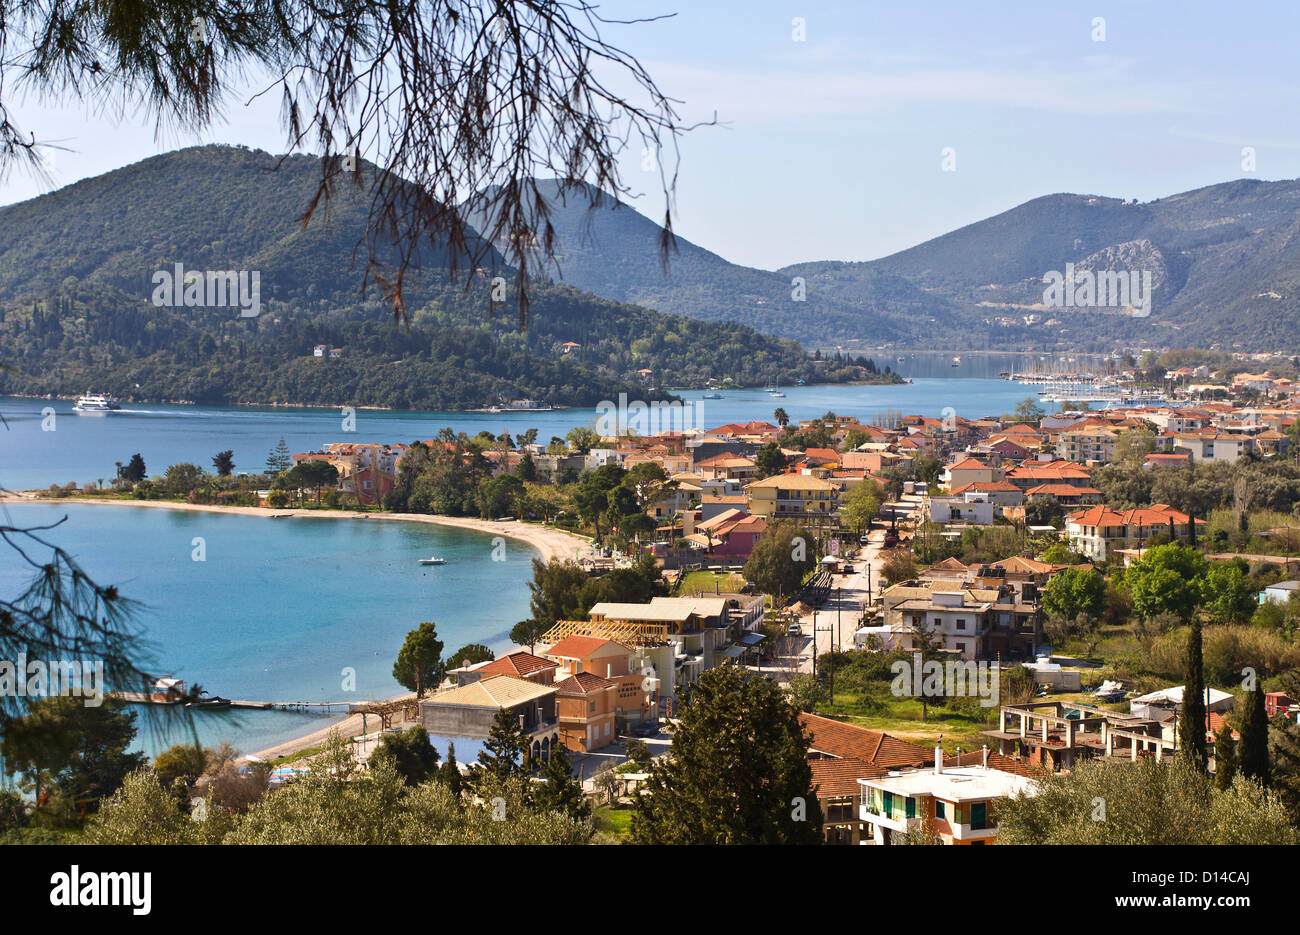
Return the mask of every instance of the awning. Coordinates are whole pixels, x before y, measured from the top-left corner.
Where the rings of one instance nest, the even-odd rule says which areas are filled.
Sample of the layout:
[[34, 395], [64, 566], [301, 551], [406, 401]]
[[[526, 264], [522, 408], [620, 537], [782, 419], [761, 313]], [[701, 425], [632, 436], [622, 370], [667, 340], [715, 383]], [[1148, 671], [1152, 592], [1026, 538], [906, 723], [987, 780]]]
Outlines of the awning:
[[747, 650], [746, 648], [738, 645], [731, 645], [722, 650], [720, 655], [725, 658], [736, 658], [744, 654]]
[[746, 633], [739, 637], [738, 642], [745, 645], [747, 647], [751, 647], [767, 639], [766, 634], [754, 633]]

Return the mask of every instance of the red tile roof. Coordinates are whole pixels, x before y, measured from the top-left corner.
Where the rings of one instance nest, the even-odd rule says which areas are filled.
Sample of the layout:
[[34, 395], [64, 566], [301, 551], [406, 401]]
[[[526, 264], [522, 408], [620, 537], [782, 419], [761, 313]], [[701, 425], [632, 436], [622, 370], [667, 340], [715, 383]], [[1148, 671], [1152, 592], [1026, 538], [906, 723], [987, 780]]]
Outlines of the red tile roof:
[[525, 677], [544, 670], [558, 668], [558, 663], [535, 655], [525, 650], [516, 650], [482, 666], [475, 671], [484, 674], [501, 674]]
[[889, 771], [885, 768], [858, 758], [836, 758], [828, 757], [810, 760], [809, 764], [812, 774], [812, 784], [814, 792], [821, 798], [839, 797], [858, 794], [860, 790], [857, 780], [864, 778], [874, 778], [886, 775]]
[[601, 691], [617, 684], [613, 681], [588, 672], [580, 672], [557, 683], [555, 687], [560, 694], [586, 694]]
[[800, 713], [800, 721], [812, 738], [810, 748], [833, 757], [860, 759], [877, 766], [891, 769], [910, 766], [918, 766], [933, 762], [933, 749], [913, 744], [887, 734], [828, 719], [817, 715]]
[[[1030, 778], [1038, 778], [1043, 770], [1034, 767], [1028, 762], [998, 753], [989, 750], [986, 763], [989, 768]], [[976, 766], [985, 764], [983, 751], [973, 751], [968, 753], [964, 752], [959, 756], [945, 757], [945, 765], [950, 764], [957, 766]]]

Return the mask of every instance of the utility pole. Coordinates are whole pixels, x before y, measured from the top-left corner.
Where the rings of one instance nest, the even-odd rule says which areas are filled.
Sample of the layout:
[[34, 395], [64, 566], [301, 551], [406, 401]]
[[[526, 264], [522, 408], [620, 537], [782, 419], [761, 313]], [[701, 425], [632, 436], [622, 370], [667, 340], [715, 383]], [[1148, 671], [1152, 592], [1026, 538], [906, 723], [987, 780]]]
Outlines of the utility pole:
[[[830, 702], [833, 707], [834, 703], [834, 652], [832, 651], [828, 654], [830, 659], [829, 683], [830, 695]], [[818, 631], [814, 621], [814, 662], [816, 657], [816, 634]], [[832, 629], [828, 627], [824, 630], [819, 632], [825, 632], [832, 633]]]
[[818, 631], [817, 624], [817, 611], [814, 607], [813, 631], [812, 638], [812, 673], [815, 681], [817, 672], [817, 635]]

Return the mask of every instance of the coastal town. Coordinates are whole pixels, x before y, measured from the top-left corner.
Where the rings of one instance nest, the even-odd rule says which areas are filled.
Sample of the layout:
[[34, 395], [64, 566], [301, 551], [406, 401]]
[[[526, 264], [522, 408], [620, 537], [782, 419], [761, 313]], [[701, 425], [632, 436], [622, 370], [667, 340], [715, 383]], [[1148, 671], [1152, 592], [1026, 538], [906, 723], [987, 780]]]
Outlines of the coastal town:
[[[1162, 404], [1045, 406], [1030, 395], [1011, 413], [975, 418], [884, 413], [864, 421], [833, 413], [794, 421], [778, 406], [769, 419], [647, 434], [574, 429], [567, 439], [453, 434], [411, 443], [325, 442], [311, 452], [271, 451], [266, 472], [207, 474], [193, 465], [174, 465], [153, 478], [124, 469], [110, 486], [77, 491], [56, 487], [26, 497], [294, 517], [378, 518], [451, 524], [534, 545], [533, 619], [507, 622], [514, 647], [471, 646], [433, 661], [409, 694], [388, 701], [350, 702], [343, 722], [252, 755], [221, 758], [224, 769], [262, 777], [269, 796], [309, 775], [323, 755], [343, 756], [360, 770], [416, 733], [423, 748], [513, 750], [510, 767], [538, 782], [568, 781], [601, 835], [649, 837], [656, 782], [664, 783], [694, 697], [728, 672], [770, 683], [796, 711], [820, 840], [831, 844], [994, 843], [1006, 811], [1036, 797], [1042, 784], [1084, 774], [1090, 762], [1179, 764], [1194, 741], [1206, 781], [1230, 791], [1236, 774], [1271, 787], [1282, 836], [1292, 835], [1300, 799], [1300, 770], [1289, 751], [1300, 737], [1300, 525], [1294, 515], [1300, 500], [1300, 393], [1289, 378], [1244, 370], [1213, 374], [1180, 367], [1162, 375], [1170, 385], [1192, 375], [1209, 382]], [[185, 781], [200, 796], [220, 779], [200, 769]], [[426, 489], [423, 512], [412, 495], [437, 473], [453, 490]], [[154, 702], [183, 700], [172, 680], [155, 687]], [[468, 786], [482, 765], [455, 764]], [[1184, 659], [1194, 629], [1198, 666]], [[433, 502], [462, 504], [441, 515]]]
[[[925, 906], [947, 917], [1018, 891], [1040, 897], [1044, 874], [934, 848], [995, 847], [1056, 858], [1058, 905], [1095, 924], [1141, 925], [1193, 911], [1220, 927], [1282, 917], [1300, 826], [1300, 149], [1290, 137], [1298, 8], [1283, 3], [977, 4], [485, 0], [0, 3], [0, 848], [5, 909], [22, 921], [181, 920], [211, 902], [239, 925], [374, 926], [399, 899], [436, 908], [501, 904], [501, 857], [608, 853], [707, 861], [722, 848], [760, 847], [774, 874], [803, 881], [807, 853], [904, 877], [886, 912]], [[964, 883], [932, 898], [936, 866]], [[770, 926], [772, 896], [741, 910]]]

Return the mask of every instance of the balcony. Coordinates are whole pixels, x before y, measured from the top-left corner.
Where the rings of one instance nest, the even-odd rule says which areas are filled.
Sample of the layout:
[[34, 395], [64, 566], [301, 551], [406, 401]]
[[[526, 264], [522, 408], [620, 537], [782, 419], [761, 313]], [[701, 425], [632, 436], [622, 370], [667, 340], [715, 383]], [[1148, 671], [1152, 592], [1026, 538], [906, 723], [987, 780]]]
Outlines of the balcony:
[[559, 726], [559, 718], [552, 718], [533, 722], [525, 725], [524, 732], [530, 739], [540, 739], [545, 736], [549, 736], [557, 731]]

